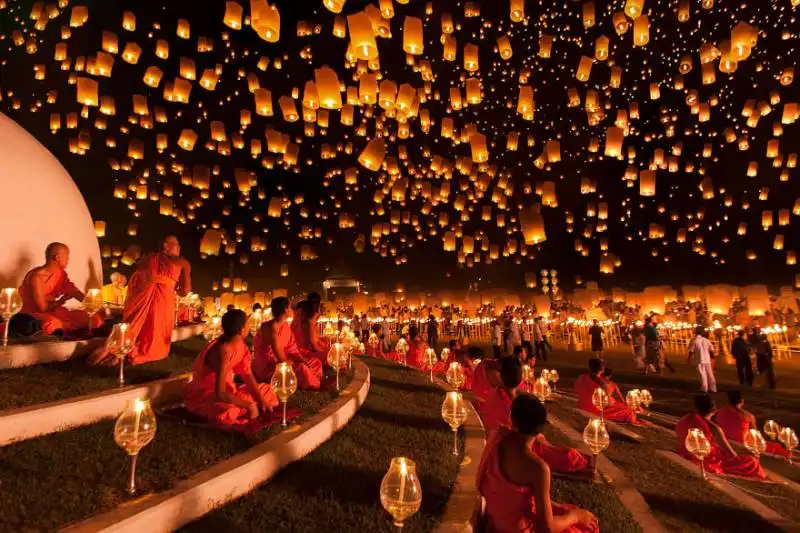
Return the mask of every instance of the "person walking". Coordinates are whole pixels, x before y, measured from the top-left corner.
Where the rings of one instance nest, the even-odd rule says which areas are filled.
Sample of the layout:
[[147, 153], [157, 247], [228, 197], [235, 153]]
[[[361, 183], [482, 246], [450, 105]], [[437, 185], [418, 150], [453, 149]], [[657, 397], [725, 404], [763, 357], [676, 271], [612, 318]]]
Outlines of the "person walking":
[[702, 392], [705, 393], [717, 393], [716, 383], [712, 361], [714, 357], [713, 345], [707, 338], [703, 336], [703, 328], [699, 325], [695, 331], [695, 337], [690, 344], [688, 361], [696, 365], [700, 379]]
[[766, 335], [760, 334], [756, 346], [756, 363], [757, 369], [760, 375], [765, 375], [768, 387], [773, 391], [776, 387], [776, 378], [774, 370], [773, 357], [773, 353], [771, 345]]
[[592, 325], [589, 329], [589, 334], [591, 338], [591, 347], [592, 351], [596, 357], [602, 360], [603, 356], [604, 343], [603, 342], [604, 333], [603, 329], [599, 324], [597, 319], [594, 319]]
[[741, 385], [747, 384], [748, 386], [752, 386], [754, 377], [752, 363], [750, 356], [750, 350], [747, 342], [745, 338], [745, 331], [742, 329], [737, 332], [737, 336], [733, 341], [731, 347], [731, 353], [735, 360], [738, 379]]
[[547, 355], [546, 340], [540, 317], [536, 317], [534, 323], [533, 331], [534, 335], [534, 339], [535, 353], [537, 360], [547, 361]]
[[433, 350], [437, 350], [438, 339], [439, 337], [438, 327], [438, 323], [436, 319], [433, 314], [430, 314], [427, 323], [427, 336], [428, 344]]

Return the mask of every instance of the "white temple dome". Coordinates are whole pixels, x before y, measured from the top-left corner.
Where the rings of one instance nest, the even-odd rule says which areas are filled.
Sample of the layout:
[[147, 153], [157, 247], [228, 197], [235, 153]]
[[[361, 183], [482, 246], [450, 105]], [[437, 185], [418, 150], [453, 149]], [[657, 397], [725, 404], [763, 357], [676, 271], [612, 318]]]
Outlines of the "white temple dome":
[[83, 291], [88, 287], [99, 287], [102, 283], [102, 267], [100, 250], [92, 218], [82, 195], [70, 175], [53, 155], [31, 135], [6, 115], [0, 113], [0, 247], [0, 287], [18, 287], [27, 271], [44, 263], [44, 252], [46, 245], [57, 240], [70, 247], [70, 261], [67, 271], [72, 281]]

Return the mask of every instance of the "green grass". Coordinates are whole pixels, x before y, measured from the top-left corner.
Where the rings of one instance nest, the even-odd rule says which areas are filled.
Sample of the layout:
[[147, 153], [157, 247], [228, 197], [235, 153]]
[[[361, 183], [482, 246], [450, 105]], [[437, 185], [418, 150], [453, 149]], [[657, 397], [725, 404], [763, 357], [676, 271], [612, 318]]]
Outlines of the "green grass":
[[[599, 483], [591, 483], [561, 478], [553, 475], [551, 486], [551, 498], [558, 503], [569, 503], [589, 510], [597, 516], [602, 530], [616, 533], [643, 533], [642, 529], [634, 520], [632, 515], [616, 495], [613, 486], [603, 480]], [[561, 445], [574, 447], [576, 445], [568, 437], [553, 427], [548, 425], [545, 429], [544, 433], [550, 443], [556, 445]]]
[[371, 372], [371, 388], [366, 402], [351, 422], [328, 442], [304, 459], [282, 470], [277, 476], [248, 495], [221, 508], [184, 528], [187, 532], [236, 532], [255, 531], [288, 533], [295, 532], [363, 532], [396, 531], [379, 502], [379, 486], [393, 456], [405, 456], [414, 460], [423, 490], [423, 500], [421, 510], [406, 522], [404, 530], [410, 532], [431, 531], [440, 519], [448, 500], [458, 467], [458, 460], [451, 455], [452, 433], [441, 419], [441, 405], [445, 392], [429, 383], [427, 375], [384, 361], [365, 358]]
[[[128, 458], [113, 441], [113, 420], [30, 440], [0, 448], [0, 532], [48, 531], [111, 509], [128, 500], [125, 490], [127, 479]], [[183, 423], [171, 418], [159, 417], [155, 440], [141, 452], [137, 467], [137, 482], [141, 493], [165, 491], [180, 480], [185, 479], [266, 439], [280, 431], [279, 423], [249, 439], [241, 435]], [[306, 418], [332, 401], [337, 395], [331, 390], [318, 393], [298, 391], [289, 402], [290, 407], [301, 407]], [[351, 381], [352, 372], [341, 374], [343, 386]]]
[[[656, 454], [666, 434], [658, 441], [656, 430], [636, 427], [634, 431], [650, 438], [644, 443], [635, 442], [612, 432], [612, 443], [604, 454], [631, 479], [650, 507], [658, 521], [669, 531], [684, 533], [704, 533], [711, 532], [742, 533], [756, 531], [764, 533], [781, 531], [745, 508], [733, 499], [712, 488], [697, 475], [693, 475], [678, 465]], [[581, 432], [586, 423], [586, 418], [560, 405], [556, 404], [549, 407], [555, 415]]]

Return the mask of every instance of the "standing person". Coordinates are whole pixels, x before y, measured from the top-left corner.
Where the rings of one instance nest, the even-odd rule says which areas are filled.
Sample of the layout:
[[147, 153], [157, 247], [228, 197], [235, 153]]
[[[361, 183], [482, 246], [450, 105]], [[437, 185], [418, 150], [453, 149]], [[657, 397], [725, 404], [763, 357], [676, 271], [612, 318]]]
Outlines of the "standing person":
[[512, 316], [510, 320], [510, 328], [509, 343], [511, 347], [512, 354], [515, 348], [521, 345], [522, 341], [520, 333], [519, 323], [517, 318]]
[[360, 322], [362, 334], [362, 342], [367, 342], [370, 328], [366, 313], [361, 314]]
[[385, 317], [381, 325], [381, 332], [380, 337], [383, 353], [389, 353], [390, 333], [390, 329], [389, 322]]
[[702, 392], [706, 393], [710, 392], [717, 393], [716, 383], [712, 363], [714, 356], [713, 344], [703, 335], [703, 330], [702, 326], [698, 326], [695, 331], [695, 338], [690, 342], [688, 362], [696, 365], [700, 379]]
[[362, 338], [361, 322], [357, 313], [352, 320], [352, 327], [355, 338], [361, 340]]
[[760, 334], [756, 348], [756, 363], [757, 369], [760, 375], [765, 375], [768, 387], [773, 390], [776, 388], [776, 380], [773, 361], [773, 353], [771, 344], [765, 334]]
[[429, 316], [427, 323], [427, 336], [428, 344], [432, 349], [437, 350], [438, 339], [439, 335], [438, 330], [438, 323], [436, 319], [432, 313]]
[[737, 333], [736, 337], [733, 341], [731, 347], [731, 354], [735, 358], [738, 380], [741, 385], [746, 384], [751, 387], [753, 383], [753, 373], [752, 362], [750, 356], [750, 351], [745, 336], [745, 331], [741, 328]]
[[503, 347], [503, 337], [501, 328], [499, 323], [497, 319], [495, 319], [492, 324], [492, 338], [493, 350], [495, 359], [499, 359], [502, 355]]
[[652, 370], [652, 371], [660, 374], [662, 371], [662, 349], [661, 340], [656, 326], [657, 324], [652, 316], [645, 317], [645, 323], [643, 331], [645, 339], [645, 374]]
[[646, 370], [645, 357], [645, 349], [646, 341], [643, 328], [638, 327], [634, 327], [631, 334], [632, 338], [633, 354], [637, 369]]
[[603, 353], [604, 345], [603, 341], [604, 333], [603, 328], [599, 324], [597, 319], [594, 319], [592, 325], [589, 329], [589, 334], [591, 338], [591, 348], [597, 358], [603, 360]]
[[534, 321], [533, 333], [536, 360], [547, 361], [547, 355], [546, 340], [541, 322], [541, 317], [536, 317]]

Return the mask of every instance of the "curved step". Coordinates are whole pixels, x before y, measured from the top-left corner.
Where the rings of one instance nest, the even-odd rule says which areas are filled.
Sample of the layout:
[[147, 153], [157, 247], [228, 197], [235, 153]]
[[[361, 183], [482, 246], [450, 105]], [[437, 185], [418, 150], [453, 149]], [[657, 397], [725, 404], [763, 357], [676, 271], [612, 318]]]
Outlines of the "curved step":
[[5, 446], [12, 443], [68, 429], [93, 423], [99, 420], [116, 417], [123, 411], [128, 402], [138, 397], [149, 397], [155, 403], [169, 403], [179, 401], [182, 397], [183, 389], [192, 376], [189, 372], [180, 375], [157, 380], [140, 385], [133, 385], [67, 399], [0, 412], [0, 446]]
[[298, 427], [286, 431], [179, 483], [166, 492], [153, 495], [133, 503], [96, 516], [61, 530], [70, 533], [110, 532], [119, 533], [155, 533], [172, 531], [228, 502], [245, 495], [257, 485], [268, 480], [285, 466], [304, 457], [329, 439], [349, 422], [363, 404], [369, 391], [370, 383], [369, 370], [363, 362], [354, 358], [354, 378], [336, 401], [324, 408]]
[[[11, 344], [5, 349], [0, 349], [0, 369], [15, 368], [35, 365], [43, 363], [63, 361], [90, 353], [105, 342], [105, 338], [98, 337], [92, 339], [73, 341], [44, 342], [25, 344]], [[171, 341], [176, 342], [201, 334], [203, 329], [202, 323], [174, 328]]]

